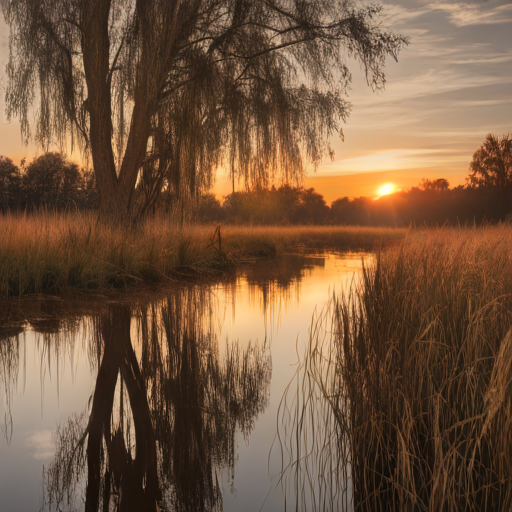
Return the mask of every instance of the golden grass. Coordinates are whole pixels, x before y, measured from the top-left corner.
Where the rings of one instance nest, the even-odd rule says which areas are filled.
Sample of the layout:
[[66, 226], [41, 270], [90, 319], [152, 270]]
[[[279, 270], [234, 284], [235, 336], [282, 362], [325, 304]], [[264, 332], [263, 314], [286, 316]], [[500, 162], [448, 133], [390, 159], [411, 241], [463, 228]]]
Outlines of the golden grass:
[[[509, 225], [471, 229], [446, 229], [410, 233], [403, 245], [386, 249], [365, 272], [361, 284], [348, 295], [334, 300], [330, 312], [332, 325], [323, 324], [324, 332], [332, 332], [324, 342], [317, 327], [312, 333], [309, 350], [303, 366], [300, 386], [304, 398], [295, 400], [299, 410], [290, 416], [298, 441], [294, 444], [315, 455], [313, 460], [296, 459], [309, 476], [316, 462], [335, 469], [335, 483], [329, 490], [330, 496], [353, 497], [355, 511], [512, 511], [512, 229]], [[330, 454], [319, 457], [332, 442], [316, 438], [310, 434], [325, 429], [337, 434], [335, 462]], [[330, 413], [311, 414], [311, 397], [321, 395]], [[307, 428], [308, 413], [311, 420]]]
[[348, 250], [370, 249], [384, 242], [405, 236], [405, 230], [371, 228], [277, 227], [245, 227], [235, 226], [221, 227], [221, 245], [217, 237], [213, 237], [216, 226], [180, 225], [168, 217], [152, 218], [133, 229], [125, 226], [108, 226], [96, 222], [96, 217], [90, 214], [60, 214], [44, 212], [33, 215], [0, 215], [0, 295], [19, 296], [31, 293], [44, 293], [59, 294], [68, 289], [90, 290], [131, 285], [159, 283], [173, 277], [210, 274], [214, 272], [224, 272], [240, 260], [274, 255], [280, 252], [306, 247], [317, 249], [321, 247]]
[[98, 289], [146, 283], [156, 283], [179, 273], [181, 269], [187, 269], [187, 273], [213, 266], [216, 255], [206, 230], [192, 228], [186, 231], [166, 220], [147, 222], [134, 229], [124, 226], [111, 227], [97, 222], [95, 216], [84, 214], [69, 215], [45, 213], [34, 215], [0, 217], [0, 293], [19, 296], [29, 293], [59, 293], [69, 288]]
[[343, 251], [370, 251], [377, 250], [385, 244], [397, 242], [406, 236], [407, 229], [398, 228], [348, 226], [244, 226], [228, 225], [222, 227], [222, 237], [230, 251], [236, 254], [258, 253], [259, 248], [273, 247], [277, 253], [301, 250], [325, 250], [329, 249]]

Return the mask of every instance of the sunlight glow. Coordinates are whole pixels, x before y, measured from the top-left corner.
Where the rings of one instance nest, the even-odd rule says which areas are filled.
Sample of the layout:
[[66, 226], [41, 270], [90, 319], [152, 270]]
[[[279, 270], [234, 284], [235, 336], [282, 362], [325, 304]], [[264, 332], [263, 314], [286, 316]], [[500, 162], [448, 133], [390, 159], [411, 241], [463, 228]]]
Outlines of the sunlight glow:
[[380, 197], [391, 194], [392, 193], [396, 191], [396, 186], [392, 183], [387, 183], [379, 188], [377, 192], [378, 196]]

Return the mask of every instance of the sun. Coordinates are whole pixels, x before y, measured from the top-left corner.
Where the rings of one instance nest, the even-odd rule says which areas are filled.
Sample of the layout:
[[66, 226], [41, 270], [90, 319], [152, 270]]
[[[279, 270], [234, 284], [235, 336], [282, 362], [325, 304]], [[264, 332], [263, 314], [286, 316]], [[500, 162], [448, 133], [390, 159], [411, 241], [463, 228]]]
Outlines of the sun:
[[396, 191], [396, 187], [395, 184], [391, 183], [387, 183], [380, 187], [377, 192], [379, 198], [383, 196], [388, 195]]

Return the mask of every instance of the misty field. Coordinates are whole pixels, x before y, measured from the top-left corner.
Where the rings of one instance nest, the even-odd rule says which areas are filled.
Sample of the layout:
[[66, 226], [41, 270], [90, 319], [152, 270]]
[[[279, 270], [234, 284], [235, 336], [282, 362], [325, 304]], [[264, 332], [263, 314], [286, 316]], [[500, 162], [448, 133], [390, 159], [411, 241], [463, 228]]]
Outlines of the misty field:
[[280, 227], [222, 226], [219, 233], [217, 226], [183, 225], [167, 217], [148, 219], [135, 228], [98, 223], [95, 215], [39, 213], [34, 215], [0, 215], [0, 295], [20, 296], [32, 293], [60, 294], [73, 289], [93, 290], [162, 283], [185, 277], [203, 278], [219, 276], [236, 267], [236, 263], [252, 261], [256, 258], [269, 257], [288, 251], [317, 250], [338, 250], [343, 251], [376, 250], [384, 244], [397, 241], [406, 235], [406, 229], [358, 227], [324, 227], [306, 226]]
[[282, 404], [282, 416], [286, 430], [295, 432], [287, 452], [302, 468], [303, 480], [298, 479], [298, 492], [312, 476], [323, 485], [318, 495], [325, 511], [352, 501], [356, 511], [509, 511], [512, 507], [512, 229], [509, 225], [470, 229], [448, 229], [414, 232], [401, 245], [388, 248], [365, 270], [362, 280], [348, 294], [334, 298], [329, 308], [313, 322], [306, 357]]

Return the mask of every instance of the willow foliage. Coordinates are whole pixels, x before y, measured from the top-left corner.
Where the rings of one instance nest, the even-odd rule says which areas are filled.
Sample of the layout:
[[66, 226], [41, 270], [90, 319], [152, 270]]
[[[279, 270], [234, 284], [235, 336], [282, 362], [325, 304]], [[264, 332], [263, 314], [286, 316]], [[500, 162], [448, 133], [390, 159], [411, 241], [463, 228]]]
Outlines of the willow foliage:
[[178, 195], [190, 195], [211, 185], [214, 170], [222, 164], [246, 184], [260, 185], [278, 177], [288, 180], [301, 178], [306, 160], [316, 165], [330, 149], [326, 141], [348, 114], [350, 107], [345, 97], [351, 77], [347, 64], [349, 58], [361, 62], [370, 86], [380, 89], [386, 81], [382, 70], [387, 56], [396, 57], [406, 39], [382, 29], [381, 8], [354, 0], [2, 0], [2, 10], [11, 29], [6, 99], [8, 116], [20, 118], [23, 135], [28, 139], [31, 135], [30, 125], [35, 111], [35, 139], [45, 147], [54, 141], [63, 145], [70, 139], [92, 158], [104, 214], [142, 213], [154, 202], [162, 189], [172, 189]]

